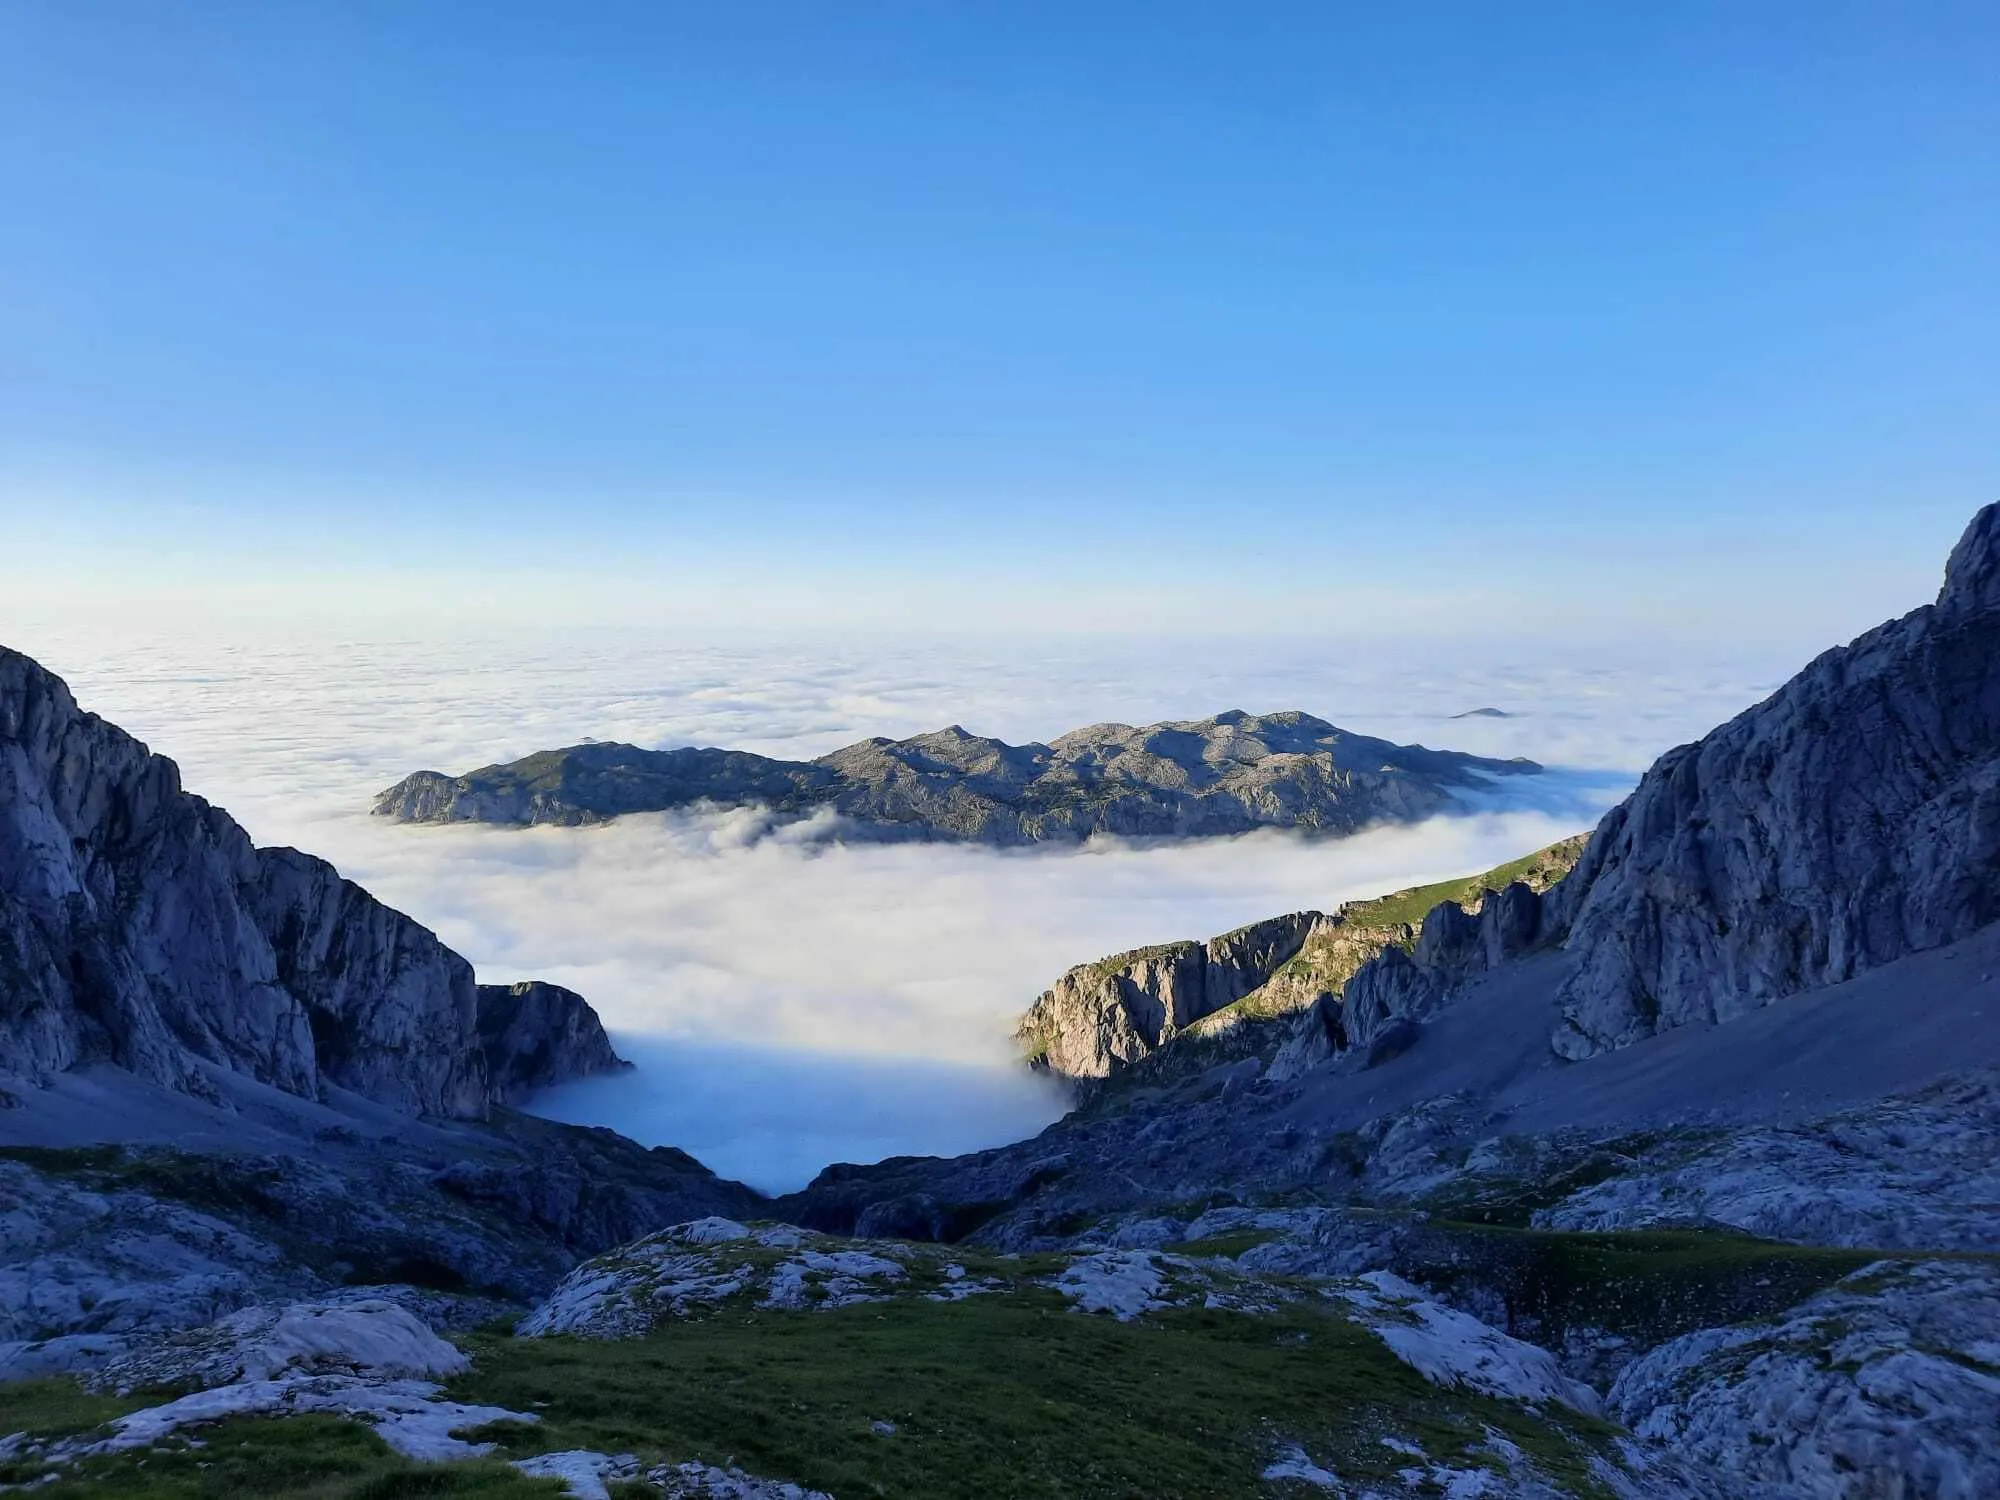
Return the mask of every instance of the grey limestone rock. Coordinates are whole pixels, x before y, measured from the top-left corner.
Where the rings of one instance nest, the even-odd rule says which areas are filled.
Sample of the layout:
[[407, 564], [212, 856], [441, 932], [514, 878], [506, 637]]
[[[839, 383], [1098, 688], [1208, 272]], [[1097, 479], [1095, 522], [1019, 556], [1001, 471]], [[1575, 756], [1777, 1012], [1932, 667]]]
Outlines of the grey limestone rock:
[[1579, 965], [1565, 987], [1565, 1022], [1554, 1039], [1559, 1053], [1576, 1058], [1691, 1022], [1718, 1022], [1786, 996], [1838, 982], [1903, 955], [1952, 943], [2000, 917], [2000, 506], [1979, 513], [1952, 554], [1939, 600], [1819, 657], [1774, 694], [1698, 742], [1662, 756], [1632, 796], [1603, 819], [1580, 866], [1551, 899]]
[[1974, 1500], [2000, 1491], [2000, 1365], [2000, 1272], [1977, 1260], [1874, 1266], [1848, 1278], [1775, 1323], [1706, 1329], [1676, 1339], [1627, 1366], [1610, 1391], [1609, 1406], [1636, 1435], [1748, 1482], [1776, 1486], [1780, 1493], [1857, 1500], [1894, 1495], [1943, 1500]]
[[[0, 647], [0, 1071], [31, 1079], [105, 1061], [174, 1090], [211, 1096], [207, 1066], [221, 1067], [308, 1099], [336, 1086], [407, 1113], [476, 1118], [509, 1091], [603, 1061], [602, 1033], [579, 998], [521, 997], [506, 1022], [484, 1030], [471, 966], [423, 926], [384, 905], [319, 859], [287, 848], [259, 849], [225, 812], [182, 790], [175, 764], [78, 705], [63, 682], [26, 657]], [[539, 1018], [555, 1026], [539, 1062], [529, 1028]], [[489, 1077], [489, 1030], [510, 1075]]]
[[1264, 986], [1278, 968], [1298, 953], [1308, 936], [1326, 919], [1318, 912], [1301, 912], [1271, 919], [1201, 942], [1187, 941], [1139, 950], [1073, 968], [1035, 1002], [1018, 1027], [1016, 1037], [1036, 1065], [1067, 1078], [1100, 1078], [1153, 1052], [1194, 1023], [1212, 1015]]

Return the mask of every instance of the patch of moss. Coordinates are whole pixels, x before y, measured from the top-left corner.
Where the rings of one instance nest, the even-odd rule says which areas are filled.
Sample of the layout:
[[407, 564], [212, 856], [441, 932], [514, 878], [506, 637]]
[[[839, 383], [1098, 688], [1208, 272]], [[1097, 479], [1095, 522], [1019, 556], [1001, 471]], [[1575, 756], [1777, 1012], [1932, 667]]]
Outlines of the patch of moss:
[[152, 1403], [144, 1396], [123, 1397], [91, 1392], [70, 1377], [51, 1378], [0, 1384], [0, 1436], [24, 1432], [40, 1438], [65, 1437], [92, 1430], [125, 1413]]
[[1237, 1232], [1181, 1241], [1165, 1247], [1169, 1252], [1195, 1257], [1235, 1259], [1256, 1246], [1267, 1243], [1276, 1237], [1275, 1231], [1257, 1230], [1245, 1230]]

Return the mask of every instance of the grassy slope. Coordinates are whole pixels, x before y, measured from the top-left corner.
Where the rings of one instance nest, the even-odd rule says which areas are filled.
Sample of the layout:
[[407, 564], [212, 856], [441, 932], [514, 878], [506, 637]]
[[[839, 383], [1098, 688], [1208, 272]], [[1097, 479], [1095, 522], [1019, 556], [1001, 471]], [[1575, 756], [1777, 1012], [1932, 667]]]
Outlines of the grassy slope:
[[1342, 914], [1357, 925], [1386, 926], [1401, 924], [1419, 925], [1431, 909], [1448, 901], [1465, 904], [1516, 881], [1525, 881], [1543, 890], [1574, 864], [1586, 835], [1578, 835], [1478, 874], [1396, 892], [1375, 899], [1343, 904]]
[[[1568, 1413], [1539, 1418], [1505, 1403], [1436, 1388], [1391, 1356], [1377, 1338], [1313, 1298], [1269, 1312], [1167, 1311], [1130, 1324], [1079, 1312], [1026, 1275], [1046, 1265], [971, 1257], [975, 1275], [1014, 1265], [1011, 1290], [947, 1303], [912, 1296], [824, 1311], [770, 1311], [739, 1303], [634, 1340], [516, 1339], [497, 1329], [468, 1338], [475, 1368], [447, 1386], [450, 1396], [538, 1414], [537, 1424], [500, 1424], [479, 1434], [513, 1457], [580, 1446], [673, 1462], [693, 1458], [802, 1482], [848, 1500], [871, 1496], [1020, 1500], [1036, 1497], [1222, 1497], [1248, 1494], [1280, 1443], [1301, 1443], [1319, 1461], [1354, 1479], [1385, 1478], [1409, 1460], [1381, 1445], [1384, 1434], [1418, 1442], [1435, 1458], [1478, 1467], [1485, 1429], [1498, 1430], [1589, 1495], [1585, 1463], [1609, 1429]], [[423, 1494], [549, 1495], [496, 1463], [419, 1468], [394, 1457], [367, 1431], [323, 1418], [237, 1419], [204, 1431], [205, 1446], [90, 1461], [36, 1493], [53, 1499], [300, 1495], [343, 1500]], [[0, 1426], [70, 1432], [136, 1403], [81, 1396], [62, 1382], [43, 1382], [0, 1410]], [[0, 1467], [0, 1482], [33, 1479], [33, 1466]]]
[[[1601, 1428], [1583, 1419], [1544, 1424], [1503, 1403], [1438, 1390], [1388, 1355], [1373, 1335], [1310, 1305], [1266, 1316], [1216, 1311], [1171, 1312], [1130, 1324], [1069, 1311], [1053, 1293], [1015, 1293], [947, 1303], [902, 1300], [815, 1313], [752, 1312], [681, 1325], [646, 1339], [620, 1342], [484, 1340], [476, 1346], [477, 1369], [455, 1385], [455, 1394], [541, 1413], [543, 1424], [491, 1433], [523, 1453], [569, 1445], [736, 1462], [753, 1472], [790, 1478], [847, 1499], [871, 1495], [1003, 1500], [1037, 1497], [1221, 1497], [1248, 1494], [1279, 1441], [1297, 1441], [1353, 1479], [1385, 1477], [1407, 1461], [1379, 1444], [1383, 1432], [1412, 1437], [1438, 1458], [1466, 1454], [1489, 1423], [1573, 1477]], [[894, 1435], [877, 1434], [873, 1422], [894, 1423]]]

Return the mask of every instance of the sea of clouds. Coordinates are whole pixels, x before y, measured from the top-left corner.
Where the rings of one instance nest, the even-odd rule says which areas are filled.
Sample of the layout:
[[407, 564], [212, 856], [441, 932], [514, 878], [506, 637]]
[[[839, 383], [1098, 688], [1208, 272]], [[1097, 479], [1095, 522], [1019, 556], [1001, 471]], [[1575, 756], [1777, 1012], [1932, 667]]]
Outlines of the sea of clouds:
[[[555, 1091], [536, 1103], [543, 1112], [689, 1150], [722, 1172], [774, 1191], [798, 1186], [826, 1162], [969, 1150], [1030, 1134], [1061, 1112], [1060, 1096], [1018, 1067], [1008, 1035], [1019, 1012], [1069, 965], [1151, 942], [1209, 935], [1261, 917], [1482, 869], [1590, 825], [1656, 755], [1758, 700], [1797, 664], [1789, 661], [1647, 662], [1643, 652], [1282, 639], [1209, 642], [1076, 637], [1057, 640], [698, 638], [637, 631], [490, 631], [482, 636], [344, 640], [329, 632], [266, 639], [10, 621], [5, 640], [65, 676], [82, 702], [181, 762], [185, 784], [235, 813], [258, 841], [306, 847], [436, 930], [490, 981], [542, 976], [586, 993], [639, 1071]], [[1551, 774], [1497, 788], [1473, 814], [1334, 841], [1268, 834], [1163, 847], [1094, 842], [1081, 850], [995, 851], [950, 845], [845, 843], [743, 811], [641, 816], [590, 830], [406, 827], [367, 815], [373, 794], [415, 768], [462, 770], [591, 737], [658, 746], [701, 742], [804, 758], [872, 734], [901, 736], [954, 723], [1014, 741], [1043, 740], [1079, 725], [1297, 707], [1369, 735], [1542, 761]], [[1487, 706], [1509, 718], [1453, 718]]]

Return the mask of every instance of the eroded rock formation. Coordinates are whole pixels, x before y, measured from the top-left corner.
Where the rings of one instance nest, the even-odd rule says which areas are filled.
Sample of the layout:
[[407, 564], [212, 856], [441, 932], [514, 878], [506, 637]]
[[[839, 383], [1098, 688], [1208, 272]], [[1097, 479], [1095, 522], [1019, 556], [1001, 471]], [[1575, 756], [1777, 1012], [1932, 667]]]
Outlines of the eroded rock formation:
[[[428, 929], [376, 900], [320, 859], [285, 848], [258, 849], [228, 814], [182, 789], [175, 763], [76, 704], [66, 685], [25, 656], [0, 647], [0, 1070], [34, 1079], [94, 1061], [111, 1063], [177, 1091], [213, 1094], [207, 1069], [217, 1066], [310, 1099], [331, 1085], [413, 1114], [476, 1118], [497, 1098], [571, 1068], [602, 1065], [609, 1050], [587, 1006], [515, 1007], [494, 1028], [508, 1072], [493, 1077], [472, 968]], [[557, 1026], [540, 1048], [527, 1033], [533, 1017]]]
[[1772, 696], [1695, 743], [1662, 756], [1632, 796], [1603, 820], [1578, 868], [1553, 898], [1552, 914], [1579, 964], [1565, 987], [1566, 1021], [1554, 1042], [1564, 1056], [1580, 1057], [1686, 1023], [1722, 1020], [1786, 996], [1834, 983], [1903, 955], [1952, 943], [2000, 917], [2000, 505], [1981, 510], [1952, 554], [1938, 600], [1819, 657]]

